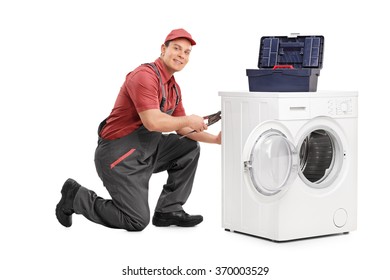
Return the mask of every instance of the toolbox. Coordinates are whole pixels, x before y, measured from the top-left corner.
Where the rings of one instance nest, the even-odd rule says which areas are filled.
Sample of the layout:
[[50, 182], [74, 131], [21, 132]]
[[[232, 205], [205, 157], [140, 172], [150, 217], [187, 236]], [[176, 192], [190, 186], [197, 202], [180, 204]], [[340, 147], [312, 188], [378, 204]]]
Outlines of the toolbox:
[[261, 38], [258, 65], [258, 69], [246, 69], [249, 85], [249, 90], [257, 92], [315, 92], [317, 89], [317, 83], [323, 61], [324, 36], [295, 36], [291, 37], [285, 36], [267, 36]]

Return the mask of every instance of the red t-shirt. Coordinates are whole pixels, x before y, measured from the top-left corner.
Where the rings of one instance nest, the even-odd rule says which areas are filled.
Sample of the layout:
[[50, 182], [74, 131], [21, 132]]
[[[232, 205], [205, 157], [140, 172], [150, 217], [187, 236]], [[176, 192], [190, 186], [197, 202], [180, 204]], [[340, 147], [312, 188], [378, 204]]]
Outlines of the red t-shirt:
[[[160, 109], [160, 105], [162, 98], [162, 94], [159, 80], [153, 69], [145, 65], [141, 65], [127, 75], [124, 83], [120, 90], [113, 109], [106, 121], [106, 124], [103, 128], [100, 134], [102, 138], [111, 140], [120, 138], [129, 134], [141, 126], [142, 122], [138, 113], [149, 109]], [[166, 101], [164, 108], [164, 112], [175, 108], [177, 97], [174, 85], [176, 86], [179, 97], [179, 102], [175, 110], [173, 111], [172, 116], [185, 116], [185, 111], [182, 104], [181, 91], [173, 76], [170, 76], [162, 61], [158, 58], [155, 63], [160, 73], [163, 85], [165, 87]]]

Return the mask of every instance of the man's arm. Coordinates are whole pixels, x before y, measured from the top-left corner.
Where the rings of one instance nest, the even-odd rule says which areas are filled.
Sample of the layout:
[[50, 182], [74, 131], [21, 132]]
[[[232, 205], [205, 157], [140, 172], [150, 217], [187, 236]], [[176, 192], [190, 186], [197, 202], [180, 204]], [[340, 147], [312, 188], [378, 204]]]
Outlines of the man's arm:
[[[221, 132], [220, 132], [216, 135], [203, 131], [203, 132], [192, 133], [186, 136], [186, 137], [195, 141], [204, 142], [204, 143], [221, 144]], [[190, 132], [194, 130], [188, 127], [186, 127], [176, 131], [177, 133], [181, 135], [185, 135]]]

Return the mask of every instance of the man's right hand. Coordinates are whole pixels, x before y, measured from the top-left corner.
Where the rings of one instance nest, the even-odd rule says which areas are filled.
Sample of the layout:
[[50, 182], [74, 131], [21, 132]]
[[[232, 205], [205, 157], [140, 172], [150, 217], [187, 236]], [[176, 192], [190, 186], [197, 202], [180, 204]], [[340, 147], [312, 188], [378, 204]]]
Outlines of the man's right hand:
[[204, 121], [204, 118], [197, 115], [190, 115], [189, 117], [188, 115], [189, 124], [188, 126], [197, 132], [202, 132], [203, 130], [207, 130], [208, 126], [207, 125]]

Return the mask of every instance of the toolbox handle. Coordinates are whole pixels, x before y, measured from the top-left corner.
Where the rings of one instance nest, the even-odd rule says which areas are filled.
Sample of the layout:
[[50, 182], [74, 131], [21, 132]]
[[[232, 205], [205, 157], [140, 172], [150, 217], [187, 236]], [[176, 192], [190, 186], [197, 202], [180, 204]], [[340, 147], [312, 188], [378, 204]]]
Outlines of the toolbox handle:
[[294, 69], [293, 65], [275, 65], [273, 68], [273, 70], [280, 69]]

